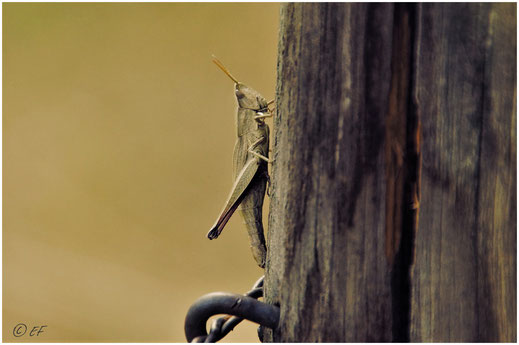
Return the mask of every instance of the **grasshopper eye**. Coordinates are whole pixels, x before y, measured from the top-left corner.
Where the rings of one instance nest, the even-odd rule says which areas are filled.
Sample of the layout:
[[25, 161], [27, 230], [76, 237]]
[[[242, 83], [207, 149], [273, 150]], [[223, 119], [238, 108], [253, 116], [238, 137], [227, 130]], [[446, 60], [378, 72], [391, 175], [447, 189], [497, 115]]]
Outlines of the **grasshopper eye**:
[[236, 90], [235, 93], [237, 98], [242, 98], [246, 95], [244, 93], [239, 90]]

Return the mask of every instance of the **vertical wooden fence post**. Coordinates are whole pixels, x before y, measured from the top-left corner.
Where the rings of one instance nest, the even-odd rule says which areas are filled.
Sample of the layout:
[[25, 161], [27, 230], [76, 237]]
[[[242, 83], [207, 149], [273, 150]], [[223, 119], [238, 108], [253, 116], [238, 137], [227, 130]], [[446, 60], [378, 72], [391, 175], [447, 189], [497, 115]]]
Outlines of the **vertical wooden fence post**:
[[274, 123], [272, 183], [266, 275], [266, 302], [281, 306], [281, 325], [275, 332], [265, 331], [264, 340], [280, 342], [455, 341], [515, 341], [516, 329], [516, 4], [390, 4], [282, 3], [278, 66], [277, 115]]
[[416, 262], [412, 271], [412, 307], [411, 340], [429, 342], [496, 342], [501, 341], [516, 342], [516, 68], [516, 4], [433, 4], [421, 4], [417, 14], [415, 70], [415, 95], [422, 124], [422, 149], [423, 159], [419, 227], [415, 243]]
[[272, 175], [273, 189], [270, 211], [269, 254], [266, 277], [267, 302], [280, 305], [282, 322], [278, 334], [267, 334], [266, 341], [391, 341], [391, 326], [390, 266], [386, 262], [384, 246], [384, 209], [385, 205], [384, 162], [384, 121], [389, 90], [393, 9], [391, 4], [291, 4], [282, 4], [277, 89], [278, 111], [274, 126], [274, 162]]

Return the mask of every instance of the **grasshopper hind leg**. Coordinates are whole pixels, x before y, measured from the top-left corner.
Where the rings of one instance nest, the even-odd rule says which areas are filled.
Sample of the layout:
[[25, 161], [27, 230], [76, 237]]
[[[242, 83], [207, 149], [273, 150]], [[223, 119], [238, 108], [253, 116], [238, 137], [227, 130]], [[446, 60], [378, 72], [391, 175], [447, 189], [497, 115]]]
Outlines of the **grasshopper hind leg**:
[[266, 248], [266, 243], [264, 235], [264, 230], [261, 221], [257, 220], [261, 218], [257, 218], [252, 221], [252, 217], [257, 216], [258, 212], [261, 217], [261, 210], [258, 210], [258, 208], [254, 208], [250, 209], [242, 209], [241, 211], [243, 218], [250, 220], [244, 222], [246, 226], [247, 230], [247, 234], [249, 239], [250, 247], [253, 257], [259, 267], [264, 268], [265, 266], [267, 249]]

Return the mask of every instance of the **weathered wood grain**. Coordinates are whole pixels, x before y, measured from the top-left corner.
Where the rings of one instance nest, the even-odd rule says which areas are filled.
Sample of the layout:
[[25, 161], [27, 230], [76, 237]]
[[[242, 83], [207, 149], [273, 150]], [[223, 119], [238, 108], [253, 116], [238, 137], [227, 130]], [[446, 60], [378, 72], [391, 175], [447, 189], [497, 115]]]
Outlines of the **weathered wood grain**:
[[516, 50], [515, 4], [473, 4], [421, 4], [418, 12], [417, 43], [415, 62], [415, 94], [422, 123], [422, 148], [423, 159], [419, 226], [415, 244], [416, 262], [413, 269], [412, 290], [411, 340], [433, 342], [516, 341], [516, 150], [515, 121]]
[[393, 341], [436, 342], [516, 341], [516, 4], [382, 4], [282, 4], [278, 64], [277, 111], [274, 123], [272, 182], [266, 273], [266, 302], [281, 306], [281, 325], [275, 332], [264, 331], [265, 341], [288, 342], [344, 342]]
[[282, 4], [278, 63], [277, 116], [274, 123], [274, 158], [269, 227], [266, 290], [266, 300], [281, 307], [281, 327], [275, 335], [267, 334], [265, 340], [282, 342], [347, 341], [388, 341], [392, 339], [390, 275], [384, 249], [384, 132], [384, 120], [389, 89], [392, 27], [392, 5], [366, 4]]

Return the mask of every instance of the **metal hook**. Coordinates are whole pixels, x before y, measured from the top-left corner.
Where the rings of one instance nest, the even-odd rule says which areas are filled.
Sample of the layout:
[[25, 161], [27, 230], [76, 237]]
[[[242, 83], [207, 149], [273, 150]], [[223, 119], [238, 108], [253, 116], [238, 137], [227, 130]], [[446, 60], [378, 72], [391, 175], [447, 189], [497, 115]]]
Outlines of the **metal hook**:
[[[185, 321], [185, 332], [187, 341], [190, 342], [194, 340], [198, 342], [202, 342], [206, 340], [207, 335], [206, 326], [207, 321], [212, 315], [223, 314], [233, 315], [239, 318], [232, 318], [222, 325], [220, 334], [215, 335], [209, 340], [216, 341], [220, 339], [232, 329], [235, 325], [241, 321], [240, 318], [246, 319], [270, 328], [276, 329], [278, 325], [280, 312], [278, 307], [274, 306], [258, 301], [252, 297], [228, 293], [218, 292], [205, 295], [198, 299], [189, 309]], [[257, 295], [259, 287], [250, 291]]]

